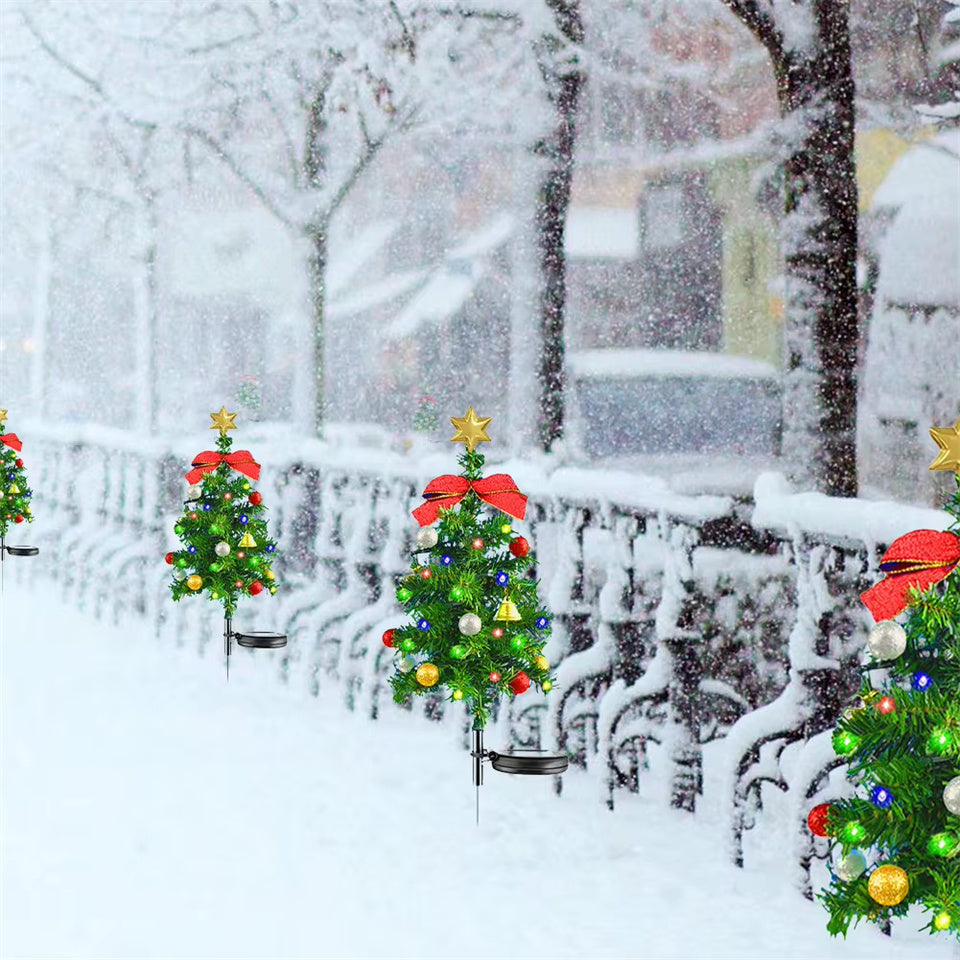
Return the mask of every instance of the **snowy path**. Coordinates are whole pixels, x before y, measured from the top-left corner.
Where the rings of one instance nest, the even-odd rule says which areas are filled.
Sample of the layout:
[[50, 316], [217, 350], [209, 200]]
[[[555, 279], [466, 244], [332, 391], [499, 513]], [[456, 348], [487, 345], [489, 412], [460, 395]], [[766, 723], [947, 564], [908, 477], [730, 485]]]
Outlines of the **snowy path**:
[[457, 957], [922, 958], [947, 960], [951, 946], [918, 933], [912, 917], [888, 940], [871, 928], [855, 930], [846, 943], [827, 937], [824, 910], [803, 900], [790, 886], [790, 865], [776, 852], [777, 837], [767, 837], [768, 859], [754, 849], [745, 872], [727, 865], [709, 817], [690, 818], [643, 797], [623, 797], [612, 814], [599, 801], [593, 781], [578, 771], [567, 775], [562, 799], [552, 796], [549, 780], [487, 774], [479, 828], [475, 827], [468, 758], [458, 747], [454, 730], [389, 708], [377, 723], [279, 685], [269, 655], [240, 652], [228, 687], [220, 660], [169, 646], [135, 623], [121, 630], [86, 619], [39, 592], [8, 581], [3, 599], [0, 646], [3, 858], [0, 867], [0, 951], [4, 957]]

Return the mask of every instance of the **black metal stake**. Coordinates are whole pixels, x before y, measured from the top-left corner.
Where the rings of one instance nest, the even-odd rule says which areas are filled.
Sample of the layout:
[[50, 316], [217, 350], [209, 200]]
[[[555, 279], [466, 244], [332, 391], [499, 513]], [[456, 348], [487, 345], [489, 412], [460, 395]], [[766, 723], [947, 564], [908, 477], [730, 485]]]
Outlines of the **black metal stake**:
[[224, 625], [224, 647], [226, 659], [226, 672], [227, 682], [229, 682], [229, 672], [230, 658], [232, 646], [232, 618], [229, 616], [225, 616]]
[[479, 810], [480, 788], [483, 782], [483, 769], [482, 765], [485, 753], [483, 745], [483, 730], [475, 728], [473, 731], [473, 749], [471, 753], [473, 760], [473, 781], [476, 787], [476, 823], [479, 824]]
[[3, 562], [6, 553], [5, 538], [0, 534], [0, 595], [3, 591]]

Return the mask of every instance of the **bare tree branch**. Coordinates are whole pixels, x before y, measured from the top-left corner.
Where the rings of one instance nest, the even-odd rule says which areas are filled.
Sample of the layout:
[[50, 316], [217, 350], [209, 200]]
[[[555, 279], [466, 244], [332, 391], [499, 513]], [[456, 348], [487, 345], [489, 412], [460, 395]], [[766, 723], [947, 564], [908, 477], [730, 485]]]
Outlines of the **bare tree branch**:
[[205, 144], [227, 167], [239, 181], [243, 183], [275, 218], [285, 226], [291, 229], [295, 229], [296, 223], [284, 213], [268, 194], [266, 190], [251, 177], [230, 152], [214, 137], [209, 133], [201, 128], [190, 125], [182, 125], [181, 131]]

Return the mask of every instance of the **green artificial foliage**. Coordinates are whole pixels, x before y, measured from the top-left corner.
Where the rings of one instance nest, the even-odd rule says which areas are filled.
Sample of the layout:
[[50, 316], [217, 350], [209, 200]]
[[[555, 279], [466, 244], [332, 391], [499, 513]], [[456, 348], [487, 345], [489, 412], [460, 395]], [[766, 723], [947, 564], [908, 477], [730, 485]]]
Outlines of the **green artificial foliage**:
[[[836, 876], [819, 897], [830, 912], [828, 932], [845, 936], [851, 923], [866, 919], [879, 924], [906, 914], [911, 905], [918, 905], [928, 916], [927, 930], [960, 939], [960, 819], [945, 806], [944, 787], [960, 773], [960, 573], [956, 568], [948, 577], [923, 592], [912, 591], [904, 625], [907, 637], [906, 651], [893, 661], [868, 662], [863, 669], [860, 707], [846, 712], [834, 735], [834, 746], [849, 761], [848, 776], [858, 789], [856, 797], [831, 803], [827, 829], [832, 838], [831, 852], [834, 863], [855, 848], [866, 854], [867, 870], [847, 881]], [[872, 869], [888, 862], [906, 871], [910, 890], [896, 906], [882, 906], [871, 897], [867, 887]], [[946, 506], [954, 521], [950, 529], [960, 536], [960, 479], [958, 489]], [[878, 689], [872, 685], [871, 670], [887, 674]]]
[[[221, 462], [214, 470], [203, 475], [198, 500], [186, 502], [183, 515], [177, 520], [174, 530], [183, 545], [181, 549], [167, 556], [175, 571], [171, 589], [174, 601], [191, 594], [202, 594], [223, 605], [226, 617], [232, 617], [241, 596], [265, 592], [275, 593], [277, 589], [272, 568], [278, 555], [275, 542], [269, 537], [265, 517], [266, 507], [261, 503], [252, 503], [249, 498], [256, 493], [250, 479], [227, 464]], [[222, 455], [231, 451], [231, 437], [222, 434], [216, 447]], [[217, 555], [216, 548], [219, 543], [227, 543], [230, 551], [224, 556]], [[256, 546], [240, 546], [244, 534], [250, 534]], [[196, 590], [191, 585], [190, 576], [199, 576], [201, 581]], [[255, 584], [260, 584], [260, 591], [250, 588]]]
[[[398, 656], [398, 670], [390, 680], [396, 702], [403, 703], [411, 696], [443, 689], [450, 700], [465, 702], [476, 730], [485, 727], [493, 705], [503, 696], [517, 696], [510, 683], [522, 673], [545, 693], [554, 684], [542, 650], [550, 634], [548, 614], [537, 598], [538, 583], [533, 577], [535, 558], [532, 551], [517, 557], [508, 548], [516, 538], [507, 515], [487, 505], [471, 490], [452, 509], [442, 509], [434, 526], [439, 540], [431, 549], [415, 549], [411, 572], [397, 584], [397, 597], [411, 617], [411, 622], [387, 632]], [[469, 450], [458, 458], [465, 478], [480, 479], [484, 456]], [[439, 672], [438, 682], [425, 687], [417, 678], [417, 667], [432, 663]], [[462, 616], [473, 613], [480, 618], [481, 628], [475, 635], [464, 635], [459, 626]], [[513, 601], [520, 618], [514, 622], [495, 619], [504, 601]], [[509, 580], [505, 586], [497, 581], [505, 576]], [[472, 545], [481, 539], [482, 549]]]
[[[25, 470], [20, 452], [7, 443], [0, 443], [0, 498], [2, 502], [0, 509], [0, 535], [5, 538], [9, 529], [20, 523], [33, 521], [30, 504], [32, 492], [27, 483]], [[5, 433], [4, 419], [6, 411], [0, 411], [0, 435]]]

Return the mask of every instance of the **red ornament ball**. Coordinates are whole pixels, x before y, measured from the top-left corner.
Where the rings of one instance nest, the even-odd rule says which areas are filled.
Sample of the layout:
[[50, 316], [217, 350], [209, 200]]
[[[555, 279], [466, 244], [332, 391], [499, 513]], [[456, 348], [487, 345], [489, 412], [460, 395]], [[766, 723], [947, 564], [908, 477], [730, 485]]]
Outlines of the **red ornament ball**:
[[249, 594], [254, 596], [258, 594], [262, 591], [263, 587], [259, 581], [255, 580], [249, 585], [248, 590]]
[[509, 549], [512, 554], [517, 557], [521, 557], [526, 556], [529, 551], [529, 543], [523, 536], [513, 539], [509, 545]]
[[262, 496], [258, 491], [254, 491], [249, 494], [248, 499], [251, 504], [256, 505], [260, 505], [262, 502]]
[[877, 704], [877, 708], [880, 713], [885, 715], [894, 712], [896, 709], [896, 702], [891, 696], [883, 696]]
[[22, 514], [17, 514], [15, 518], [15, 522], [19, 524], [23, 522], [24, 518]]
[[23, 460], [19, 458], [18, 457], [15, 461], [15, 466], [20, 469], [23, 465]]
[[382, 633], [382, 641], [385, 646], [389, 648], [394, 648], [394, 636], [395, 632], [393, 628], [391, 628]]
[[496, 671], [491, 671], [489, 674], [489, 679], [492, 683], [496, 683], [500, 682], [501, 678], [501, 674]]
[[828, 803], [823, 803], [814, 807], [810, 812], [807, 819], [808, 827], [813, 834], [820, 837], [824, 837], [828, 836], [827, 829], [827, 821], [831, 805]]
[[503, 629], [499, 627], [495, 627], [491, 632], [493, 637], [497, 639], [501, 638], [503, 635]]
[[168, 552], [165, 556], [165, 562], [171, 565], [173, 564], [174, 552]]
[[521, 694], [527, 691], [530, 686], [530, 680], [526, 673], [521, 671], [514, 676], [508, 684], [515, 695]]
[[482, 539], [477, 538], [472, 541], [472, 547], [478, 550], [484, 548], [484, 543]]

